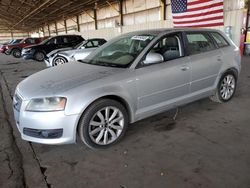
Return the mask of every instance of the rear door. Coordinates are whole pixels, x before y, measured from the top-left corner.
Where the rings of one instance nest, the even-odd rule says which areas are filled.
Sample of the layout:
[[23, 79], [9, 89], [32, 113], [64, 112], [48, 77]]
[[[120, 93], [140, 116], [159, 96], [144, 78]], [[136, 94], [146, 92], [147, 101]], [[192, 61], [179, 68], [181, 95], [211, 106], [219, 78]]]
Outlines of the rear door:
[[219, 50], [214, 42], [214, 41], [207, 32], [186, 32], [186, 41], [188, 48], [191, 69], [192, 71], [192, 75], [190, 91], [191, 93], [200, 92], [205, 92], [206, 90], [210, 90], [213, 86], [218, 75], [220, 69], [222, 65], [222, 55], [220, 49]]

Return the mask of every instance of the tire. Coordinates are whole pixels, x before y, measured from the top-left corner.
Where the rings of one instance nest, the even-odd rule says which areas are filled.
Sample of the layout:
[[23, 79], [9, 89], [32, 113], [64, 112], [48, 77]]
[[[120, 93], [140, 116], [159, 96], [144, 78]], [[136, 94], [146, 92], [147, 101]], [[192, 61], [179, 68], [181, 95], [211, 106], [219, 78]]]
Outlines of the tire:
[[34, 58], [35, 60], [40, 62], [44, 60], [45, 58], [45, 54], [42, 52], [37, 52], [34, 54]]
[[21, 56], [21, 50], [19, 49], [13, 49], [12, 51], [12, 55], [16, 58], [20, 58]]
[[84, 113], [79, 123], [78, 128], [78, 133], [81, 140], [89, 147], [93, 149], [103, 149], [107, 148], [116, 143], [123, 137], [126, 131], [128, 124], [128, 115], [126, 110], [124, 106], [120, 103], [114, 100], [108, 99], [101, 99], [91, 104]]
[[233, 72], [226, 72], [221, 78], [219, 82], [216, 90], [214, 95], [210, 97], [211, 100], [215, 102], [221, 103], [230, 101], [233, 97], [235, 93], [237, 84], [237, 78]]
[[53, 60], [52, 65], [55, 66], [64, 64], [68, 62], [67, 59], [61, 56], [56, 56]]

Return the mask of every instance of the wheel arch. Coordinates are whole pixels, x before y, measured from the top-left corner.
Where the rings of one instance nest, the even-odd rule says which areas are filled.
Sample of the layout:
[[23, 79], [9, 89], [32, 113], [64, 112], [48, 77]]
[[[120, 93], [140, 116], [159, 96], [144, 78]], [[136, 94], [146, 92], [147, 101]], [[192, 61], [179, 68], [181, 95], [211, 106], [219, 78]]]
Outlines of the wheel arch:
[[228, 73], [232, 73], [235, 77], [236, 81], [238, 80], [238, 76], [239, 74], [238, 70], [234, 67], [231, 67], [225, 70], [225, 71], [221, 73], [220, 78], [221, 80], [221, 77]]
[[133, 122], [133, 114], [132, 109], [128, 102], [123, 97], [111, 94], [107, 94], [109, 95], [105, 95], [97, 98], [90, 102], [84, 110], [82, 111], [80, 116], [77, 121], [75, 128], [75, 141], [78, 142], [78, 138], [77, 137], [79, 129], [79, 124], [86, 111], [91, 105], [100, 100], [105, 99], [109, 99], [117, 101], [121, 103], [125, 108], [127, 112], [128, 116], [129, 124], [132, 120]]
[[[87, 106], [83, 111], [81, 114], [81, 117], [83, 116], [85, 111], [93, 104], [98, 101], [104, 99], [109, 99], [114, 100], [121, 103], [125, 108], [128, 114], [129, 122], [131, 122], [133, 116], [132, 115], [132, 109], [127, 101], [128, 100], [126, 100], [122, 97], [117, 95], [109, 94], [111, 95], [106, 95], [99, 97], [95, 99], [87, 105]], [[78, 120], [80, 121], [81, 118]]]
[[15, 47], [11, 49], [10, 52], [12, 54], [14, 50], [20, 50], [21, 52], [22, 48], [18, 47]]

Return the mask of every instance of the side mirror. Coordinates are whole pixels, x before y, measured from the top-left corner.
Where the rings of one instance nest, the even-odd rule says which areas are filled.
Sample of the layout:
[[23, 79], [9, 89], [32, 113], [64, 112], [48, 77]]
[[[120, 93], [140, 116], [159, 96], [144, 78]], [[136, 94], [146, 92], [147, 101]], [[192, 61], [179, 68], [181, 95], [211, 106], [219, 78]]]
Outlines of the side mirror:
[[85, 49], [85, 46], [81, 46], [80, 49]]
[[164, 60], [163, 56], [161, 54], [152, 52], [149, 52], [146, 57], [144, 61], [142, 62], [146, 65], [147, 65], [159, 63], [163, 62]]

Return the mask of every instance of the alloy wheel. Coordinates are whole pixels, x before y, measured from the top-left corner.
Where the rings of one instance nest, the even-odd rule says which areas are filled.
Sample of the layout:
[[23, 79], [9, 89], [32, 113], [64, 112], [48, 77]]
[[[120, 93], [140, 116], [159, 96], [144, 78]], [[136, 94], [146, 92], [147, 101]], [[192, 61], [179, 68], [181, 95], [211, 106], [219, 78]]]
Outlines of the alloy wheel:
[[233, 96], [235, 89], [235, 87], [236, 85], [234, 76], [230, 74], [229, 74], [225, 76], [221, 83], [220, 90], [220, 95], [223, 100], [228, 100]]
[[66, 60], [62, 57], [57, 57], [54, 61], [54, 66], [55, 66], [59, 65], [67, 63], [66, 62]]
[[121, 111], [117, 108], [112, 106], [108, 106], [104, 108], [103, 108], [95, 113], [91, 120], [90, 119], [88, 133], [91, 139], [95, 144], [102, 145], [107, 145], [115, 141], [120, 135], [121, 134], [124, 127], [124, 116]]

